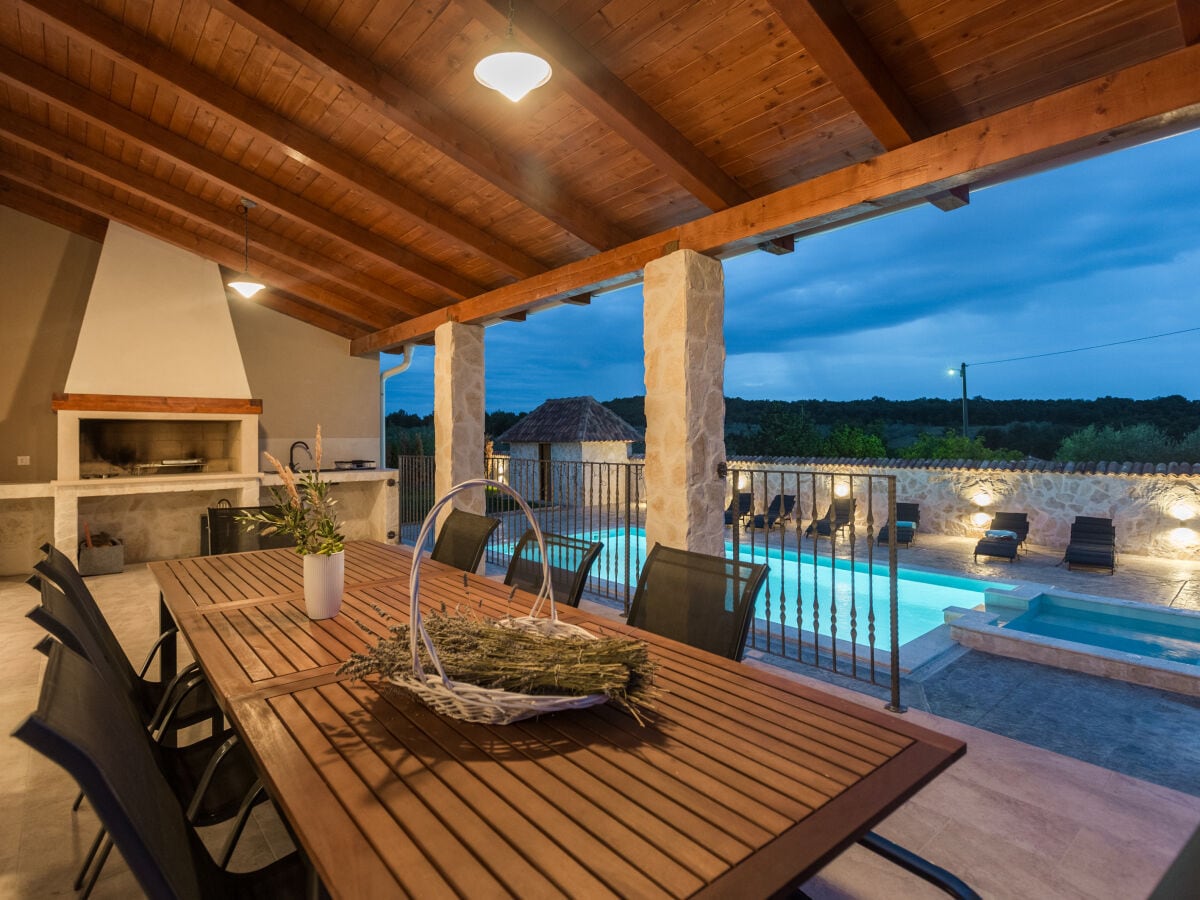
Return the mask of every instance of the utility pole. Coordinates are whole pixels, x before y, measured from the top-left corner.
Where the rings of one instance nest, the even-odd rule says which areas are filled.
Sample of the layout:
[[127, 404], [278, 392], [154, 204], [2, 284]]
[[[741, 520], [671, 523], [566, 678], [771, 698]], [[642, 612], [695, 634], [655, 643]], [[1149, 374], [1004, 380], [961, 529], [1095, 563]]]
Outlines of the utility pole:
[[967, 364], [962, 362], [960, 368], [960, 373], [962, 385], [962, 433], [964, 440], [969, 439], [968, 434], [968, 411], [967, 378]]

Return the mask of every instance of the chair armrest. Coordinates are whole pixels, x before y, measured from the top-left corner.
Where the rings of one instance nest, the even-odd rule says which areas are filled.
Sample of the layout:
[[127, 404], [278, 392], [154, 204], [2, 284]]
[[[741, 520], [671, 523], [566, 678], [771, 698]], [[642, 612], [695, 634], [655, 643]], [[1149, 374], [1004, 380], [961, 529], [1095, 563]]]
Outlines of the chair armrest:
[[144, 678], [155, 657], [161, 650], [167, 639], [174, 639], [178, 632], [178, 628], [170, 628], [160, 634], [148, 652], [146, 657], [138, 672], [139, 678]]

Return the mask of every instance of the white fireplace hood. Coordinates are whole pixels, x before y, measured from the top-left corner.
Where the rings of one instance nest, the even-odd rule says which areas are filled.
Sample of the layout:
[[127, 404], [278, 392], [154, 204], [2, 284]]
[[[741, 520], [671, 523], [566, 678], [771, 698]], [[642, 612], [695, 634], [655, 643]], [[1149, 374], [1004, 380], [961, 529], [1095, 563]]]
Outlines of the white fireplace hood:
[[65, 387], [67, 394], [250, 399], [250, 391], [218, 265], [117, 223], [110, 221]]

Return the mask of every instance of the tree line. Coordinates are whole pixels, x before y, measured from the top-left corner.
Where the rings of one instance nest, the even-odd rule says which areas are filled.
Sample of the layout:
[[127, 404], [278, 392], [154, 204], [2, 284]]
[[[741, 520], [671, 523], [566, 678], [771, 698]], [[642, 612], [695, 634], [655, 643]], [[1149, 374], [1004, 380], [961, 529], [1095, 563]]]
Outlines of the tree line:
[[[726, 399], [726, 449], [728, 456], [816, 456], [870, 458], [893, 457], [920, 459], [1036, 459], [1076, 461], [1200, 462], [1200, 402], [1175, 395], [1145, 400], [1104, 396], [1093, 400], [990, 400], [980, 397], [969, 400], [970, 435], [961, 435], [961, 401], [925, 398], [897, 402], [878, 397], [856, 401]], [[432, 416], [417, 416], [398, 411], [387, 415], [389, 465], [399, 455], [432, 455], [434, 444]], [[603, 404], [638, 429], [645, 430], [644, 396], [611, 399]], [[496, 410], [486, 415], [485, 430], [489, 439], [504, 432], [525, 414]]]

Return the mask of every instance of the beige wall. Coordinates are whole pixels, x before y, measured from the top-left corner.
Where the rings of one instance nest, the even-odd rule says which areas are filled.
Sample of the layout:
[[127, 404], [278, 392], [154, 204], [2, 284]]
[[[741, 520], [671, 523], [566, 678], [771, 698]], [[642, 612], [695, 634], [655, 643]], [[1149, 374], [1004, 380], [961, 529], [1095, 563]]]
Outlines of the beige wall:
[[275, 455], [286, 464], [291, 443], [302, 439], [312, 448], [315, 429], [320, 423], [323, 435], [324, 467], [331, 466], [333, 461], [359, 459], [379, 460], [379, 358], [351, 358], [347, 340], [273, 311], [251, 301], [239, 299], [229, 304], [252, 395], [265, 403], [259, 426], [259, 446]]
[[[56, 477], [56, 419], [50, 407], [51, 395], [64, 389], [86, 301], [100, 253], [100, 244], [7, 208], [0, 208], [0, 324], [0, 482], [46, 482]], [[17, 456], [30, 456], [30, 466], [16, 466]]]

